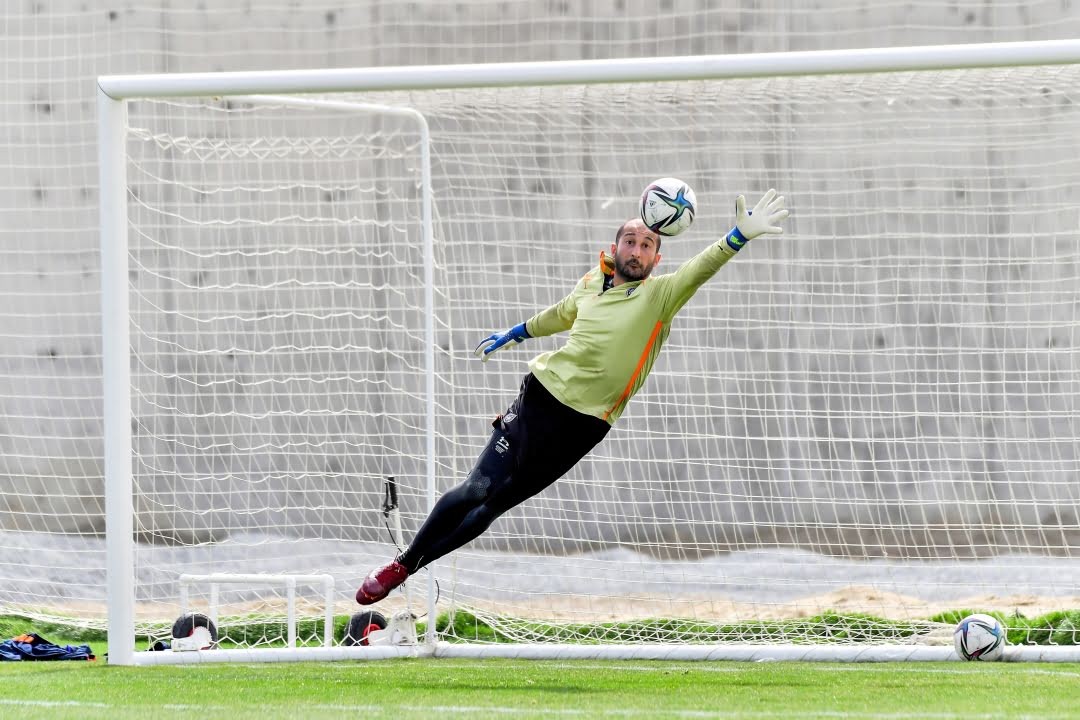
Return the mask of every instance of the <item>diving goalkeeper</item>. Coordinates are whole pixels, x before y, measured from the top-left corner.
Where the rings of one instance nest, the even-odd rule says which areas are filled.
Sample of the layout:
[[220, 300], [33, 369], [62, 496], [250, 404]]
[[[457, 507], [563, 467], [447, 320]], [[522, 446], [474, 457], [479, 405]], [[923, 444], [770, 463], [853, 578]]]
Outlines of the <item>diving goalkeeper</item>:
[[601, 254], [600, 266], [586, 273], [567, 297], [504, 333], [491, 335], [479, 344], [474, 353], [484, 361], [496, 352], [530, 338], [570, 331], [564, 346], [533, 358], [516, 398], [504, 414], [493, 420], [493, 433], [465, 481], [441, 496], [406, 550], [394, 560], [370, 572], [355, 595], [359, 604], [377, 603], [419, 569], [478, 537], [502, 514], [545, 489], [562, 476], [603, 439], [647, 377], [670, 330], [672, 319], [694, 293], [749, 241], [763, 234], [782, 234], [779, 223], [788, 216], [783, 197], [770, 189], [749, 213], [742, 195], [737, 198], [735, 228], [669, 275], [649, 277], [660, 261], [661, 237], [647, 228], [639, 218], [627, 221], [618, 230], [609, 256]]

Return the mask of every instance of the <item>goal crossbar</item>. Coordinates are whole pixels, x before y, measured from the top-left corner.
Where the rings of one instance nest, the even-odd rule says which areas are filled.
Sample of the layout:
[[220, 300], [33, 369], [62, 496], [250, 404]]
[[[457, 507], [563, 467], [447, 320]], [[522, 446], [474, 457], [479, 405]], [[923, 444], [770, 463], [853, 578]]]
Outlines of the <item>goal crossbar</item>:
[[273, 93], [321, 93], [606, 83], [622, 83], [813, 75], [986, 68], [1010, 66], [1080, 64], [1080, 40], [1059, 40], [884, 48], [628, 59], [340, 69], [127, 75], [111, 75], [98, 77], [99, 92], [115, 101], [135, 97], [168, 97]]

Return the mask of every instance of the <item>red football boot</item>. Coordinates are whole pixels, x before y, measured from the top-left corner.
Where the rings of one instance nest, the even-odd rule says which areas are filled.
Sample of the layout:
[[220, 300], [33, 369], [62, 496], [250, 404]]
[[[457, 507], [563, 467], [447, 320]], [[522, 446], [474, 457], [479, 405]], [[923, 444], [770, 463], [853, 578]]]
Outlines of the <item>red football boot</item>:
[[409, 574], [408, 568], [395, 560], [372, 571], [364, 580], [356, 594], [356, 602], [362, 605], [370, 605], [383, 599], [394, 589], [404, 583]]

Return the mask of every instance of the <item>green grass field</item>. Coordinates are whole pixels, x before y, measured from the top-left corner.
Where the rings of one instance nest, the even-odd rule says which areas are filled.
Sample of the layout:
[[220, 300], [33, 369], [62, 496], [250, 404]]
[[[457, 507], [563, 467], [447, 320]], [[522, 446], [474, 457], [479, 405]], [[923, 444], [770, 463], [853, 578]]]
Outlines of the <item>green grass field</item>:
[[[94, 662], [0, 662], [0, 710], [12, 717], [147, 718], [187, 715], [199, 718], [301, 718], [343, 715], [377, 718], [593, 717], [756, 718], [782, 717], [903, 719], [908, 718], [1080, 718], [1080, 664], [968, 663], [964, 662], [855, 664], [615, 661], [530, 661], [425, 659], [321, 663], [172, 666], [136, 668], [107, 666], [105, 632], [32, 621], [18, 616], [0, 615], [0, 636], [9, 637], [33, 628], [57, 644], [88, 644], [102, 658]], [[920, 630], [921, 622], [892, 623], [876, 618], [828, 615], [799, 621], [832, 636], [874, 641], [904, 637]], [[1076, 644], [1080, 617], [1075, 611], [1037, 618], [1009, 617], [1011, 643]], [[456, 636], [483, 642], [499, 642], [502, 638], [468, 614], [460, 614], [453, 625]], [[775, 624], [760, 623], [728, 629], [722, 626], [696, 629], [721, 639], [731, 632], [745, 640], [755, 630], [773, 634], [785, 628]], [[267, 630], [256, 623], [243, 627], [247, 642], [257, 642]], [[933, 619], [951, 623], [969, 611], [959, 610]], [[590, 627], [587, 634], [595, 640], [607, 639], [602, 628]], [[348, 616], [336, 618], [337, 636], [343, 635]], [[311, 625], [306, 634], [320, 638], [321, 626]], [[606, 630], [616, 636], [626, 628], [614, 624]], [[557, 632], [575, 634], [569, 625]]]
[[851, 664], [595, 661], [475, 661], [416, 659], [389, 661], [146, 667], [111, 667], [102, 662], [0, 663], [0, 712], [11, 718], [150, 718], [173, 717], [247, 719], [333, 717], [368, 718], [655, 718], [867, 718], [897, 720], [909, 718], [1076, 718], [1080, 712], [1080, 664], [1043, 665], [1008, 663]]

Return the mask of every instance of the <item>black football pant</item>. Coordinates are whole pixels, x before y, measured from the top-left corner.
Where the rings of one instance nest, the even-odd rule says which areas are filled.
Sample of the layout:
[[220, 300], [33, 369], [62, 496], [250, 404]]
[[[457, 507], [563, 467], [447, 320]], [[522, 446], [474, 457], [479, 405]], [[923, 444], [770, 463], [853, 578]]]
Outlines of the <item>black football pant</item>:
[[530, 373], [523, 379], [519, 394], [507, 411], [492, 423], [494, 431], [465, 481], [442, 495], [417, 533], [409, 547], [398, 559], [412, 572], [466, 544], [482, 534], [500, 515], [546, 488], [562, 476], [604, 438], [611, 426], [604, 420], [578, 412], [560, 402]]

